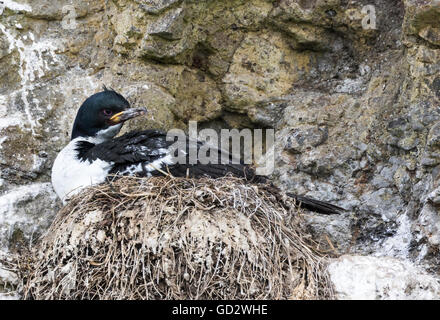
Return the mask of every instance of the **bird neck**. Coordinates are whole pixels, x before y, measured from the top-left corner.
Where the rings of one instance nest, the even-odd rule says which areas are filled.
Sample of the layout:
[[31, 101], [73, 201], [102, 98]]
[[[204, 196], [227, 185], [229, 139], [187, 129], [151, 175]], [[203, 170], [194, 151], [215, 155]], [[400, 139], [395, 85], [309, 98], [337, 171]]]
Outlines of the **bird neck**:
[[72, 131], [72, 135], [71, 140], [78, 139], [83, 141], [87, 141], [94, 144], [99, 144], [112, 139], [112, 138], [118, 134], [122, 127], [122, 123], [120, 124], [114, 125], [109, 127], [105, 129], [98, 130], [95, 134], [86, 134], [81, 131], [82, 130], [75, 129]]

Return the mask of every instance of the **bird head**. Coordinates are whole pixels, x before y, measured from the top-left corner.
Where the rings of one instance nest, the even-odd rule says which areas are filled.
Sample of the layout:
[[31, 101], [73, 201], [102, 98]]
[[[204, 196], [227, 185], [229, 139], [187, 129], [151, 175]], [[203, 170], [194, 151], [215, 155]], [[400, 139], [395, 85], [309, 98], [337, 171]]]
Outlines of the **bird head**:
[[128, 120], [146, 113], [146, 109], [142, 108], [130, 108], [130, 104], [122, 95], [111, 89], [104, 87], [104, 91], [96, 93], [85, 100], [79, 109], [73, 126], [71, 140], [78, 137], [93, 138], [98, 141], [102, 142], [112, 138], [120, 131], [124, 122]]

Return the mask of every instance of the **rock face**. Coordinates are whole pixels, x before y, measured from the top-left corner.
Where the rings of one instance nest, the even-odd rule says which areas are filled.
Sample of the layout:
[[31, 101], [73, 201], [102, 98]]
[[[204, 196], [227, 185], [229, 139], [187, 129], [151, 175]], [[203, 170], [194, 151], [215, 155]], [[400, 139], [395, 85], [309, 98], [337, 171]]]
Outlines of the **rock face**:
[[340, 254], [358, 254], [397, 257], [427, 267], [431, 273], [439, 273], [440, 215], [440, 5], [438, 1], [398, 0], [349, 1], [337, 0], [289, 0], [223, 1], [147, 0], [87, 1], [3, 0], [0, 6], [0, 248], [12, 248], [18, 240], [27, 240], [44, 231], [60, 204], [50, 188], [50, 168], [57, 153], [68, 141], [76, 110], [87, 96], [98, 91], [103, 84], [119, 90], [134, 105], [145, 106], [150, 110], [151, 118], [135, 121], [127, 128], [187, 128], [188, 120], [197, 120], [201, 127], [226, 128], [274, 128], [276, 132], [274, 182], [285, 189], [332, 202], [348, 209], [347, 215], [337, 217], [308, 215], [310, 230], [323, 245]]
[[343, 256], [329, 264], [329, 270], [332, 281], [335, 285], [337, 299], [402, 300], [414, 299], [435, 300], [440, 299], [440, 279], [426, 273], [410, 263], [393, 258], [388, 257], [382, 258], [362, 256]]

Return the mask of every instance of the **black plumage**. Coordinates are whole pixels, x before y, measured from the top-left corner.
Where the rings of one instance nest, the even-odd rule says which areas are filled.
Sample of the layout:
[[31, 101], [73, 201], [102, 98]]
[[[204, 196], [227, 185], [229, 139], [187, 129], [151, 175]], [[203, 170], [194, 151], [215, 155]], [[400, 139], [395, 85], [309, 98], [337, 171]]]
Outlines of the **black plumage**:
[[[91, 162], [98, 159], [114, 163], [111, 174], [126, 174], [127, 168], [131, 166], [141, 164], [143, 168], [147, 165], [166, 156], [166, 153], [157, 152], [160, 150], [168, 149], [174, 141], [166, 141], [166, 133], [156, 130], [148, 130], [144, 131], [133, 131], [122, 136], [96, 145], [86, 142], [78, 144], [78, 156], [83, 160], [87, 160]], [[189, 141], [187, 138], [186, 161], [183, 163], [178, 163], [158, 167], [152, 171], [143, 170], [136, 173], [139, 176], [160, 176], [165, 174], [169, 174], [175, 177], [185, 177], [196, 178], [205, 177], [218, 178], [231, 174], [235, 176], [244, 178], [248, 181], [254, 183], [271, 183], [266, 177], [257, 175], [252, 167], [243, 163], [235, 164], [231, 163], [225, 164], [220, 163], [221, 155], [221, 150], [217, 148], [219, 164], [202, 164], [198, 162], [195, 164], [189, 164]], [[291, 193], [287, 193], [305, 208], [324, 214], [332, 214], [339, 213], [344, 210], [337, 206], [321, 201]], [[198, 150], [203, 144], [199, 141], [197, 145]]]
[[[113, 174], [123, 174], [130, 166], [142, 164], [147, 165], [167, 156], [167, 151], [175, 141], [167, 141], [165, 132], [154, 130], [146, 130], [144, 131], [133, 131], [121, 136], [99, 144], [95, 144], [85, 141], [78, 141], [77, 146], [78, 158], [82, 160], [92, 162], [98, 159], [115, 164], [109, 173]], [[251, 167], [246, 165], [241, 161], [237, 165], [231, 162], [226, 164], [221, 164], [221, 150], [210, 149], [214, 152], [218, 152], [218, 164], [203, 164], [198, 161], [194, 164], [190, 164], [189, 157], [189, 139], [187, 138], [185, 145], [186, 158], [184, 163], [176, 163], [170, 164], [165, 167], [161, 166], [149, 173], [153, 176], [163, 175], [163, 171], [177, 177], [188, 177], [192, 178], [209, 177], [216, 178], [225, 176], [229, 173], [241, 177], [245, 177], [250, 181], [255, 181], [262, 182], [266, 180], [264, 177], [256, 176], [255, 172]], [[197, 153], [203, 145], [200, 141], [197, 141]], [[146, 171], [135, 173], [140, 176], [147, 175]], [[178, 150], [176, 150], [176, 158]]]
[[[228, 174], [244, 178], [251, 183], [271, 183], [266, 177], [257, 175], [252, 167], [241, 162], [232, 162], [232, 154], [226, 153], [230, 163], [223, 164], [221, 160], [223, 150], [211, 148], [209, 152], [217, 152], [218, 160], [217, 164], [212, 163], [206, 164], [202, 163], [197, 159], [197, 163], [191, 164], [189, 160], [189, 148], [190, 144], [187, 137], [183, 153], [186, 161], [175, 162], [178, 150], [169, 150], [176, 141], [167, 141], [167, 136], [165, 132], [154, 130], [134, 131], [115, 138], [114, 137], [119, 131], [125, 121], [145, 113], [144, 109], [130, 109], [127, 100], [121, 95], [112, 90], [106, 89], [88, 98], [79, 109], [72, 132], [72, 141], [76, 155], [74, 161], [92, 164], [99, 160], [108, 164], [111, 168], [104, 174], [113, 174], [147, 176], [157, 176], [169, 174], [175, 177], [188, 177], [193, 178], [208, 177], [215, 178], [222, 177]], [[294, 198], [304, 207], [321, 213], [328, 214], [340, 213], [344, 209], [328, 203], [306, 197], [288, 193], [288, 195]], [[195, 142], [197, 152], [204, 145], [201, 141]], [[170, 152], [174, 152], [174, 157], [170, 157]]]

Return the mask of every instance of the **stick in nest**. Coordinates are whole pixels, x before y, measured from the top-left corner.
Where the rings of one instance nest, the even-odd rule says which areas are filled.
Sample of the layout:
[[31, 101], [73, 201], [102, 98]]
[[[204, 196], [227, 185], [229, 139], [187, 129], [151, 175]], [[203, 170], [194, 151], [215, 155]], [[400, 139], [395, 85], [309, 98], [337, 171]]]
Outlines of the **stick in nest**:
[[24, 297], [35, 299], [278, 299], [296, 298], [301, 299], [329, 299], [333, 297], [333, 290], [326, 269], [326, 258], [316, 247], [303, 225], [293, 199], [279, 195], [263, 187], [255, 188], [240, 179], [227, 177], [216, 179], [190, 179], [167, 176], [144, 179], [125, 177], [94, 187], [86, 197], [76, 196], [59, 212], [49, 230], [27, 256], [31, 259], [30, 270], [23, 270], [21, 277]]

